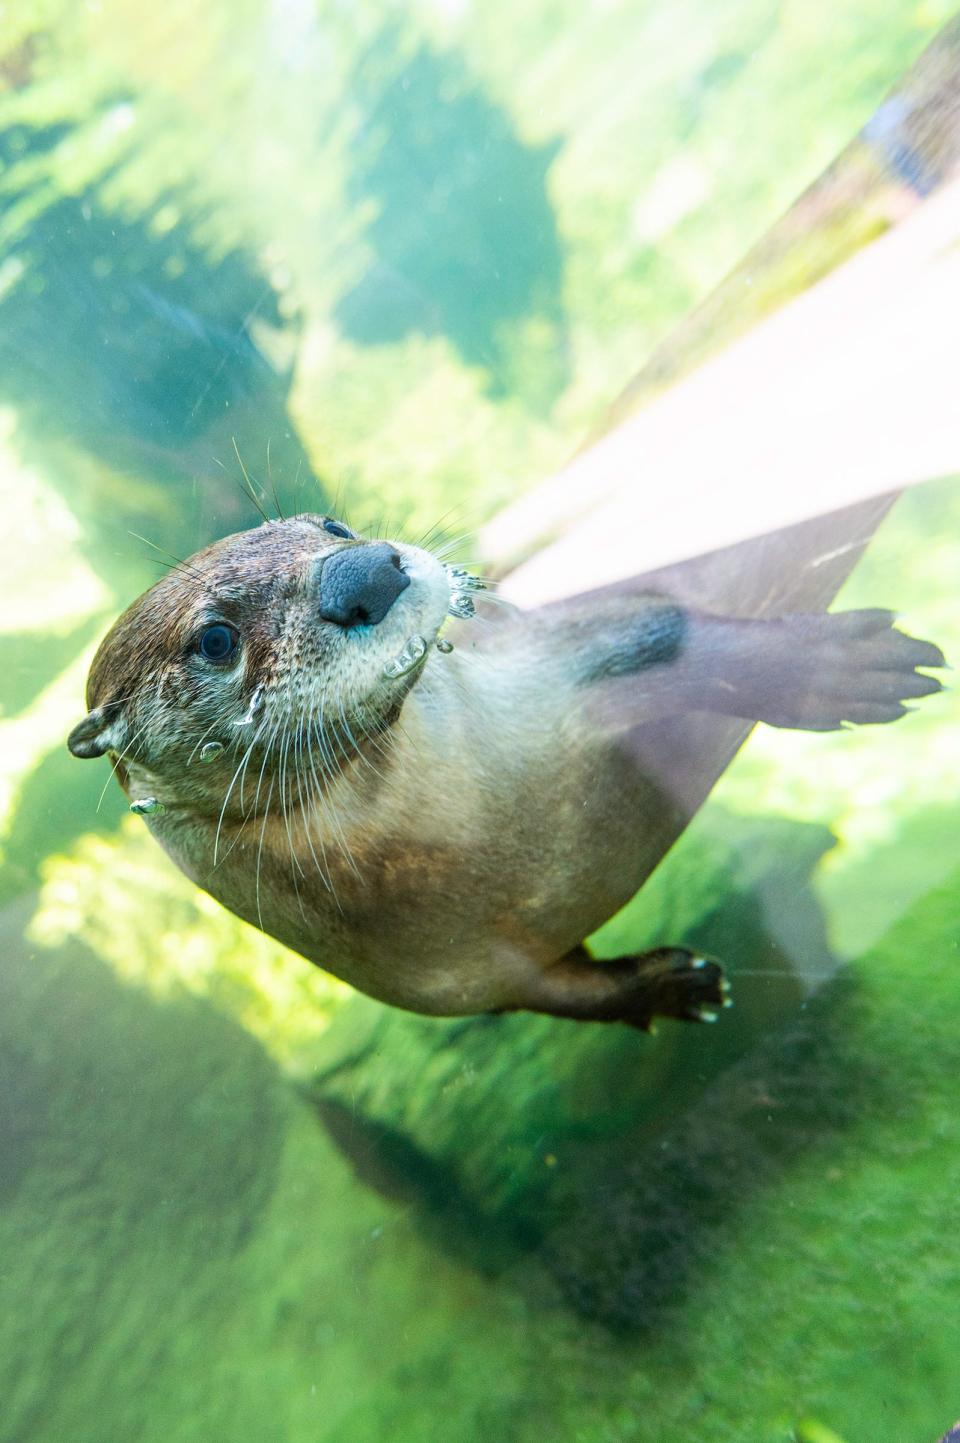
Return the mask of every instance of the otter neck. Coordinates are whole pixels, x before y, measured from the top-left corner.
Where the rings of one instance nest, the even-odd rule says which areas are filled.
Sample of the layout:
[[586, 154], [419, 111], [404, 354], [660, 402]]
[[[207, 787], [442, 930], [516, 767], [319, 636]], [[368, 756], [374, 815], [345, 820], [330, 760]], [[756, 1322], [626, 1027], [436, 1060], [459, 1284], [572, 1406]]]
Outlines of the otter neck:
[[156, 764], [148, 757], [129, 759], [116, 766], [117, 776], [131, 800], [153, 797], [168, 811], [233, 821], [250, 821], [275, 809], [281, 803], [287, 810], [324, 801], [343, 781], [355, 786], [388, 770], [394, 745], [393, 726], [401, 710], [402, 700], [383, 711], [330, 721], [322, 726], [306, 726], [303, 716], [275, 724], [272, 728], [227, 738], [209, 761], [201, 752], [211, 744], [208, 736], [203, 743], [162, 756]]

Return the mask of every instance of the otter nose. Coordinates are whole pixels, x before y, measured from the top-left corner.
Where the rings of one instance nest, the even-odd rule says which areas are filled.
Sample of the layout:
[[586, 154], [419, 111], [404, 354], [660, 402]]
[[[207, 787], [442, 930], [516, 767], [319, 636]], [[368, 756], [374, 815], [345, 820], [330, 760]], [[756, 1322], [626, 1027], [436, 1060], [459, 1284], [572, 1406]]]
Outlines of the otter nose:
[[374, 625], [382, 620], [399, 594], [409, 585], [410, 578], [402, 571], [400, 555], [386, 541], [352, 546], [339, 550], [325, 560], [320, 571], [320, 614], [323, 619], [345, 627], [363, 624]]

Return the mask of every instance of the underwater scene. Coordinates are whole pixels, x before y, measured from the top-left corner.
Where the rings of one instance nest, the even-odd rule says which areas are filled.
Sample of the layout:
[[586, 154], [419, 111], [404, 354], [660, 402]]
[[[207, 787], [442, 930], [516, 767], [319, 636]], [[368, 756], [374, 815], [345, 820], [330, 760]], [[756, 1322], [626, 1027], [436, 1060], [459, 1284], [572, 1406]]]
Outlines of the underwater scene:
[[[302, 513], [338, 519], [332, 537], [399, 538], [455, 567], [448, 648], [497, 650], [512, 611], [641, 583], [763, 626], [785, 613], [889, 609], [900, 628], [960, 666], [960, 436], [953, 318], [960, 307], [960, 23], [949, 0], [526, 0], [233, 0], [24, 1], [0, 8], [0, 1090], [0, 1443], [543, 1443], [939, 1443], [960, 1419], [960, 712], [952, 673], [922, 660], [912, 701], [864, 724], [668, 726], [641, 763], [673, 745], [659, 863], [636, 897], [613, 899], [586, 941], [597, 965], [668, 946], [723, 963], [733, 1006], [650, 1028], [482, 1006], [434, 1017], [363, 994], [255, 926], [260, 894], [221, 907], [156, 844], [150, 797], [125, 796], [113, 775], [114, 738], [71, 756], [96, 648], [121, 611], [161, 578], [193, 585], [197, 551], [224, 536]], [[543, 781], [521, 770], [503, 822], [521, 829]], [[487, 887], [488, 860], [465, 847], [457, 887]], [[441, 786], [458, 762], [453, 745], [429, 763]], [[591, 777], [578, 778], [561, 813], [587, 806]], [[207, 618], [212, 663], [231, 628]], [[154, 630], [145, 626], [133, 655], [149, 666]], [[373, 912], [388, 954], [396, 923]], [[423, 662], [401, 652], [397, 678]], [[544, 724], [544, 753], [565, 742]]]

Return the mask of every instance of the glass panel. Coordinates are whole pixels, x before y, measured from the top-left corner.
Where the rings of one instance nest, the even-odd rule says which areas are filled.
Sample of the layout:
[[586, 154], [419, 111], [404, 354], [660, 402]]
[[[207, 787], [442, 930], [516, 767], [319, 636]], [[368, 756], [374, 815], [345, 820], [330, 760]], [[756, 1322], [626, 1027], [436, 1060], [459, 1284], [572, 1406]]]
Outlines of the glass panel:
[[[0, 40], [0, 475], [5, 512], [0, 609], [0, 1443], [514, 1440], [934, 1443], [958, 1408], [958, 1127], [955, 1088], [960, 832], [956, 699], [923, 681], [960, 653], [960, 439], [955, 406], [960, 32], [946, 0], [739, 0], [735, 3], [362, 3], [40, 0], [5, 12]], [[115, 671], [83, 690], [99, 643], [119, 613], [161, 578]], [[215, 584], [199, 549], [270, 521]], [[647, 1036], [651, 1011], [717, 1014], [712, 1028], [666, 1018]], [[315, 675], [335, 654], [344, 676], [335, 696]], [[632, 959], [658, 948], [651, 985]]]

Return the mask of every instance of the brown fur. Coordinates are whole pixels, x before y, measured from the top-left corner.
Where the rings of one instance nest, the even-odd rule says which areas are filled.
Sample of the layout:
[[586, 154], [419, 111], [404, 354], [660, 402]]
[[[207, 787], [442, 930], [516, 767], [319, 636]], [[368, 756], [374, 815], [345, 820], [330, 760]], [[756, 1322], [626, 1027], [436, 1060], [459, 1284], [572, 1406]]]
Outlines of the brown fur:
[[[719, 968], [674, 948], [604, 968], [589, 960], [581, 941], [630, 898], [663, 854], [678, 827], [678, 808], [637, 764], [636, 729], [667, 723], [680, 740], [702, 711], [822, 730], [849, 720], [887, 721], [902, 714], [901, 699], [937, 691], [939, 683], [915, 669], [943, 664], [938, 648], [892, 630], [887, 612], [735, 622], [680, 608], [658, 595], [591, 598], [490, 624], [466, 623], [451, 656], [429, 651], [418, 671], [394, 681], [381, 670], [413, 632], [433, 642], [450, 599], [443, 567], [415, 547], [398, 547], [411, 582], [377, 626], [349, 630], [318, 618], [316, 591], [325, 558], [341, 546], [366, 543], [330, 537], [319, 518], [303, 517], [224, 539], [175, 569], [125, 612], [100, 647], [87, 686], [90, 714], [70, 736], [77, 755], [110, 753], [127, 795], [164, 804], [147, 824], [190, 878], [232, 910], [363, 991], [424, 1014], [458, 1014], [518, 1008], [646, 1026], [656, 1010], [694, 1019], [724, 1000]], [[231, 623], [243, 637], [240, 660], [231, 667], [212, 668], [196, 653], [196, 632], [213, 617]], [[205, 739], [225, 744], [212, 764], [199, 761]]]

